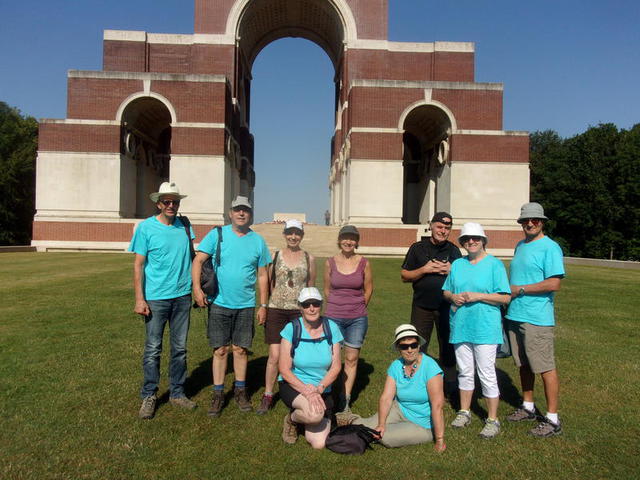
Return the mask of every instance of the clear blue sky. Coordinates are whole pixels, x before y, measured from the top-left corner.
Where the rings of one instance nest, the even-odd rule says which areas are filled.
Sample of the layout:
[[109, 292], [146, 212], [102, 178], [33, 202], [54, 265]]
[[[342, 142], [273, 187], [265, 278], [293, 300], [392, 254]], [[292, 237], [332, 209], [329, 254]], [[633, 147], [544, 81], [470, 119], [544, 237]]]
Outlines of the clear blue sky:
[[[476, 82], [504, 82], [504, 128], [508, 130], [555, 130], [562, 136], [571, 136], [599, 123], [613, 123], [625, 129], [640, 121], [640, 0], [589, 1], [585, 0], [484, 1], [472, 0], [389, 0], [389, 39], [396, 41], [470, 41], [476, 43]], [[267, 46], [254, 63], [252, 93], [252, 130], [256, 139], [256, 221], [268, 220], [275, 211], [306, 212], [309, 220], [319, 222], [329, 205], [328, 192], [329, 141], [333, 130], [333, 69], [327, 56], [318, 46], [302, 39], [284, 39]], [[100, 70], [102, 62], [102, 37], [104, 29], [143, 30], [153, 33], [193, 33], [193, 0], [0, 0], [0, 100], [36, 118], [65, 118], [66, 101], [66, 72], [70, 69]]]

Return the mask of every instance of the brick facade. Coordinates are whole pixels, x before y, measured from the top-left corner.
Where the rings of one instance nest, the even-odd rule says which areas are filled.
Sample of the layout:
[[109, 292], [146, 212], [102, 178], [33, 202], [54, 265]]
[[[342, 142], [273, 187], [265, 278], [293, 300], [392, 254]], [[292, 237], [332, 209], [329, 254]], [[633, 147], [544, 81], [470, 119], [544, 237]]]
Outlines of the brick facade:
[[[202, 198], [207, 205], [192, 207], [206, 218], [216, 203], [216, 217], [207, 217], [212, 223], [223, 217], [231, 196], [240, 193], [251, 196], [254, 183], [254, 143], [249, 124], [251, 65], [264, 44], [292, 33], [316, 42], [327, 52], [336, 69], [340, 117], [332, 143], [330, 185], [338, 201], [331, 200], [334, 223], [350, 222], [349, 195], [357, 197], [376, 183], [394, 178], [396, 190], [406, 176], [393, 160], [405, 168], [405, 127], [417, 140], [420, 127], [436, 137], [421, 140], [422, 159], [408, 159], [415, 185], [424, 185], [425, 160], [445, 138], [449, 149], [448, 163], [463, 162], [528, 164], [528, 136], [502, 132], [503, 96], [502, 85], [474, 83], [474, 46], [469, 43], [442, 42], [406, 44], [388, 41], [388, 0], [259, 0], [195, 0], [194, 35], [152, 34], [144, 32], [105, 31], [102, 72], [70, 71], [68, 78], [67, 121], [42, 121], [39, 136], [39, 151], [60, 154], [42, 158], [43, 163], [70, 152], [122, 154], [120, 168], [126, 176], [104, 188], [120, 191], [120, 205], [138, 201], [149, 193], [128, 190], [156, 184], [163, 174], [196, 184], [207, 174], [217, 184], [206, 192], [195, 192], [190, 198]], [[69, 222], [40, 220], [35, 216], [34, 241], [128, 242], [133, 223]], [[404, 247], [414, 242], [417, 229], [392, 227], [403, 216], [391, 208], [379, 228], [362, 226], [362, 245]], [[378, 178], [366, 180], [348, 175], [350, 159], [362, 160], [360, 172], [375, 171]], [[56, 186], [47, 183], [47, 189], [61, 188], [44, 199], [66, 194], [65, 185], [84, 181], [80, 178], [65, 178]], [[497, 230], [494, 241], [509, 249], [514, 242], [511, 233]], [[71, 218], [75, 213], [58, 213], [56, 205], [37, 204], [37, 210]], [[402, 192], [388, 192], [391, 201], [406, 204]], [[362, 205], [356, 218], [377, 219], [380, 212], [362, 213]], [[113, 208], [93, 205], [87, 212], [112, 212]], [[83, 169], [97, 168], [89, 160], [76, 158]], [[181, 155], [181, 162], [170, 164], [171, 155]], [[430, 107], [415, 115], [411, 113], [425, 105]], [[445, 185], [439, 188], [438, 199], [444, 195]], [[402, 123], [411, 116], [410, 127]], [[339, 184], [346, 177], [350, 185]], [[461, 185], [458, 178], [449, 184]], [[142, 210], [128, 207], [127, 212]], [[93, 191], [88, 183], [83, 189]]]

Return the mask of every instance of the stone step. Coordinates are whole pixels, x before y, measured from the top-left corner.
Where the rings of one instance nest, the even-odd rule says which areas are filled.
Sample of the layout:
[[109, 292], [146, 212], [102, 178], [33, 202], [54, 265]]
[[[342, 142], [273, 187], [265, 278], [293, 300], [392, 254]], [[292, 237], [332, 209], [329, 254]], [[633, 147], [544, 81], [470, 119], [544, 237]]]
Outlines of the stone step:
[[[338, 250], [337, 243], [337, 238], [340, 226], [327, 226], [312, 224], [304, 224], [304, 230], [305, 234], [301, 247], [316, 257], [328, 257], [336, 254]], [[271, 252], [282, 249], [285, 245], [283, 235], [284, 224], [271, 222], [251, 225], [253, 230], [263, 236]]]

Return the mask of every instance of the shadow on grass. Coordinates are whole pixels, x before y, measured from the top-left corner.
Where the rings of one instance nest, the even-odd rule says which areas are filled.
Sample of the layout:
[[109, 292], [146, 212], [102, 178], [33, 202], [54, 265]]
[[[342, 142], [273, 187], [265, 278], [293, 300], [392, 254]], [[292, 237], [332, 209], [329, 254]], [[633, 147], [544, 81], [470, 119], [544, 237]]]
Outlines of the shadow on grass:
[[[496, 367], [496, 372], [500, 394], [500, 401], [507, 403], [515, 408], [519, 407], [522, 403], [522, 397], [517, 387], [509, 375], [502, 369]], [[481, 386], [478, 376], [476, 374], [475, 381], [476, 387], [472, 398], [471, 411], [478, 417], [483, 418], [487, 418], [487, 410], [483, 407], [479, 401], [483, 398]], [[452, 408], [457, 412], [460, 408], [460, 401], [458, 393], [453, 393], [449, 398]]]

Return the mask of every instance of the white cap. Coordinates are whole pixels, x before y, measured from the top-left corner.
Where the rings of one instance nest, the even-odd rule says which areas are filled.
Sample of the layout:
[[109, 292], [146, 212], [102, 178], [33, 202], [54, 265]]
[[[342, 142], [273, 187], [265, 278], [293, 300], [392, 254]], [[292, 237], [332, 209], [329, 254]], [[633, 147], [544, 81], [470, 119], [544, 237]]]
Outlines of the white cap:
[[469, 222], [463, 225], [460, 233], [458, 239], [459, 242], [462, 237], [469, 236], [478, 236], [483, 237], [486, 241], [487, 237], [484, 231], [483, 227], [479, 223]]
[[158, 192], [150, 193], [149, 197], [154, 203], [158, 202], [161, 196], [166, 195], [170, 195], [176, 197], [180, 199], [184, 198], [188, 195], [181, 195], [178, 187], [175, 182], [163, 182], [160, 186]]
[[287, 229], [294, 228], [301, 230], [299, 231], [304, 231], [302, 222], [296, 219], [288, 219], [290, 220], [286, 220], [284, 230], [286, 231]]
[[302, 303], [309, 300], [317, 300], [322, 302], [323, 300], [322, 296], [319, 291], [316, 287], [304, 287], [300, 292], [298, 298], [298, 303]]

